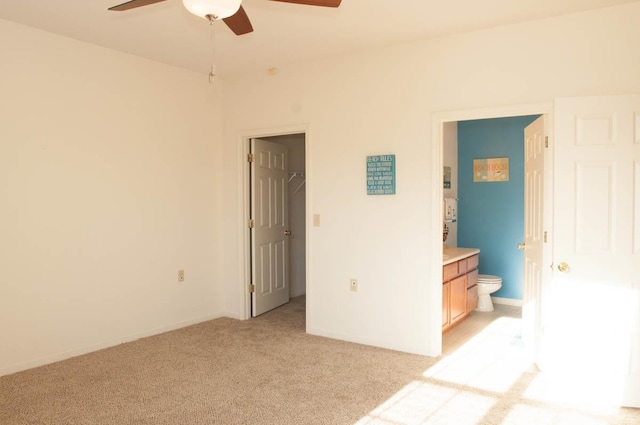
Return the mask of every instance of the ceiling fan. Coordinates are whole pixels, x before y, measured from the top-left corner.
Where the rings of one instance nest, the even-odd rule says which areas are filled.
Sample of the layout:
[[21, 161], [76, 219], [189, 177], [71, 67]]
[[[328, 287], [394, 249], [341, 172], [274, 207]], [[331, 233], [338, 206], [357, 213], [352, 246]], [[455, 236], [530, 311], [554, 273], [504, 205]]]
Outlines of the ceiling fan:
[[[249, 19], [241, 4], [241, 0], [182, 0], [184, 5], [187, 10], [195, 15], [212, 21], [222, 19], [229, 28], [237, 35], [242, 35], [252, 32], [253, 28]], [[342, 0], [269, 0], [288, 3], [327, 7], [338, 7]], [[123, 11], [165, 1], [166, 0], [132, 0], [109, 8], [110, 11]]]

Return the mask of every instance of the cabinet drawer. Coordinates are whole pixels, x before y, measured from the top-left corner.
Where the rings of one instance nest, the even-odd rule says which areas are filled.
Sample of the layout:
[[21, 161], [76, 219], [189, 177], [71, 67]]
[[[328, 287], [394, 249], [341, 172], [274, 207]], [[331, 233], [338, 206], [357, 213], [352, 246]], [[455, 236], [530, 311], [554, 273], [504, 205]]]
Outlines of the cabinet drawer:
[[474, 270], [473, 270], [467, 274], [467, 288], [471, 288], [473, 286], [477, 285], [478, 279], [478, 270], [476, 269]]
[[473, 270], [478, 268], [479, 261], [479, 257], [477, 254], [467, 258], [467, 269], [469, 270]]
[[467, 273], [468, 268], [467, 265], [467, 259], [463, 259], [463, 260], [458, 261], [458, 274], [461, 275]]
[[453, 262], [455, 263], [448, 264], [444, 266], [443, 267], [443, 282], [446, 282], [454, 278], [459, 275], [458, 270], [458, 262]]

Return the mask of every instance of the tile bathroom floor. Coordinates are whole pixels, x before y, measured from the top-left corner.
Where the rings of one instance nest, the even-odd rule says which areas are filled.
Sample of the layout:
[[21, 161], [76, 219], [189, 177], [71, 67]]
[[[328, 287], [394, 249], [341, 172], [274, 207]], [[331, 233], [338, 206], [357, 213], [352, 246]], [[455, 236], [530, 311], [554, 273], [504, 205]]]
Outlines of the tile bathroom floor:
[[449, 355], [491, 324], [498, 319], [502, 317], [507, 317], [517, 319], [521, 319], [522, 315], [522, 311], [521, 307], [497, 304], [494, 304], [494, 311], [490, 312], [483, 312], [473, 311], [465, 320], [443, 335], [442, 346], [442, 355]]

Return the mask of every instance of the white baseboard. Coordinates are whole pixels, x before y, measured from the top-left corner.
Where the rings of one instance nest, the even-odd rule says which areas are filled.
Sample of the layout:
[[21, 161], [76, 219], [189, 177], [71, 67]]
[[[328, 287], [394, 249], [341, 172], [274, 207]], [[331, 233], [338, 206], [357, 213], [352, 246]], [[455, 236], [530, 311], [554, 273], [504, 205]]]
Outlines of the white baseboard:
[[147, 337], [160, 334], [182, 328], [223, 317], [228, 317], [224, 314], [212, 314], [156, 328], [150, 329], [120, 338], [70, 350], [21, 363], [0, 368], [0, 376], [6, 375], [49, 364], [89, 353]]
[[429, 354], [414, 347], [405, 345], [399, 346], [394, 345], [378, 340], [367, 338], [361, 338], [360, 336], [344, 334], [339, 332], [327, 331], [322, 329], [306, 327], [306, 334], [327, 338], [339, 340], [358, 344], [408, 353], [427, 356]]
[[216, 318], [218, 318], [222, 317], [229, 318], [237, 320], [243, 320], [240, 316], [240, 314], [236, 312], [225, 312], [223, 313]]
[[493, 303], [498, 304], [505, 305], [522, 307], [523, 305], [523, 301], [521, 300], [508, 298], [494, 297], [492, 295], [491, 299]]
[[290, 299], [291, 299], [306, 295], [306, 288], [301, 289], [303, 290], [294, 291], [290, 293]]

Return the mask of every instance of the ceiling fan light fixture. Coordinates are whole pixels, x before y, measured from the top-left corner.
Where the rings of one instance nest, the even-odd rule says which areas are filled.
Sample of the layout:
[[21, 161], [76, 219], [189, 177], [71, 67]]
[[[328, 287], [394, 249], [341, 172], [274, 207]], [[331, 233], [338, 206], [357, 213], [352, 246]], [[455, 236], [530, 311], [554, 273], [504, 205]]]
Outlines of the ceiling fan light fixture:
[[182, 0], [185, 8], [191, 13], [197, 16], [207, 19], [210, 15], [215, 19], [223, 19], [232, 16], [239, 10], [242, 0]]

